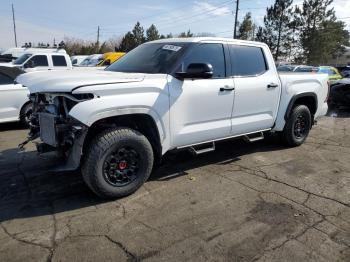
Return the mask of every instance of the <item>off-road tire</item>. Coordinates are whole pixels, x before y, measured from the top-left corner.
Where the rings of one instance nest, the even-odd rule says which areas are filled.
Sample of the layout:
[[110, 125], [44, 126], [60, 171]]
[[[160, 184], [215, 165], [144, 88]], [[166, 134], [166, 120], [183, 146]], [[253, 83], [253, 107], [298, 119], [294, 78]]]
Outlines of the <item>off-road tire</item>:
[[[308, 135], [312, 125], [311, 115], [310, 111], [308, 107], [304, 105], [298, 105], [293, 108], [292, 112], [288, 118], [285, 125], [283, 132], [281, 133], [281, 137], [284, 143], [288, 146], [293, 147], [300, 146], [306, 139]], [[304, 119], [305, 123], [305, 131], [302, 136], [298, 137], [295, 133], [295, 129], [296, 121], [301, 117]]]
[[27, 103], [21, 108], [20, 113], [20, 120], [21, 124], [27, 127], [29, 127], [29, 122], [30, 115], [32, 112], [32, 103], [28, 102], [30, 103]]
[[[85, 182], [91, 190], [101, 198], [109, 199], [113, 199], [127, 196], [133, 193], [142, 186], [144, 182], [148, 179], [151, 173], [154, 159], [152, 147], [150, 143], [144, 135], [137, 131], [129, 128], [120, 127], [109, 129], [97, 135], [92, 142], [87, 150], [87, 153], [82, 165], [82, 175]], [[131, 147], [138, 153], [140, 166], [136, 174], [136, 179], [129, 184], [122, 186], [117, 186], [111, 185], [105, 177], [103, 169], [103, 166], [107, 157], [114, 151], [124, 147]]]

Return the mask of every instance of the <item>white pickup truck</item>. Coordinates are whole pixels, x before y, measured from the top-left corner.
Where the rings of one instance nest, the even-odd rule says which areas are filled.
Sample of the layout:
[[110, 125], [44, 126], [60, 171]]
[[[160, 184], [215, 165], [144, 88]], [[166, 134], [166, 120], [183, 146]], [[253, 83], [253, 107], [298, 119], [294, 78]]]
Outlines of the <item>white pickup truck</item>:
[[9, 63], [4, 63], [0, 64], [1, 66], [15, 67], [19, 68], [27, 72], [41, 71], [54, 70], [69, 70], [73, 69], [71, 60], [69, 56], [67, 55], [65, 50], [56, 50], [54, 49], [50, 51], [32, 52], [30, 51], [23, 54], [14, 61]]
[[146, 43], [133, 50], [103, 71], [81, 71], [43, 72], [30, 73], [20, 76], [17, 81], [29, 87], [34, 108], [29, 139], [25, 142], [39, 138], [44, 142], [37, 146], [39, 153], [53, 150], [64, 152], [67, 158], [60, 170], [76, 169], [81, 166], [83, 177], [87, 185], [98, 195], [105, 198], [112, 198], [125, 196], [134, 192], [148, 179], [153, 167], [167, 151], [186, 147], [199, 154], [214, 150], [216, 141], [237, 137], [244, 137], [251, 141], [262, 139], [265, 132], [278, 132], [289, 146], [297, 146], [303, 143], [316, 119], [327, 113], [328, 75], [304, 73], [290, 73], [278, 74], [270, 51], [264, 43], [215, 38], [191, 38], [189, 39], [166, 39]]

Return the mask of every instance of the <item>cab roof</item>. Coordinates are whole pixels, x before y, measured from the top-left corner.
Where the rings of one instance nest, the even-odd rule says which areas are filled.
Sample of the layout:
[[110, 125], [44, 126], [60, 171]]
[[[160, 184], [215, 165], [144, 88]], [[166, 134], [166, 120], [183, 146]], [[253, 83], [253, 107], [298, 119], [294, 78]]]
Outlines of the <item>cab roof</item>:
[[266, 46], [266, 44], [265, 43], [252, 41], [233, 39], [229, 38], [209, 37], [191, 37], [189, 38], [169, 38], [161, 39], [150, 42], [151, 43], [163, 43], [176, 42], [189, 43], [208, 42], [212, 42], [223, 43], [223, 42], [227, 43], [242, 44], [246, 44], [260, 46]]

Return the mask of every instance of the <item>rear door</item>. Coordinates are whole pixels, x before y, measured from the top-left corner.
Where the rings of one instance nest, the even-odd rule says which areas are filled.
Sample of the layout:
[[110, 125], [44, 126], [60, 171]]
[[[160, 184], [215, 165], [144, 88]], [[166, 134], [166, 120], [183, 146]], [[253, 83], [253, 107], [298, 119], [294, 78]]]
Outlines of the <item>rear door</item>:
[[278, 108], [281, 89], [281, 84], [275, 66], [268, 64], [268, 61], [273, 61], [270, 53], [262, 48], [257, 46], [243, 45], [237, 45], [229, 44], [231, 67], [232, 67], [231, 74], [234, 80], [235, 86], [235, 99], [232, 114], [232, 126], [231, 135], [237, 135], [272, 128], [275, 120]]

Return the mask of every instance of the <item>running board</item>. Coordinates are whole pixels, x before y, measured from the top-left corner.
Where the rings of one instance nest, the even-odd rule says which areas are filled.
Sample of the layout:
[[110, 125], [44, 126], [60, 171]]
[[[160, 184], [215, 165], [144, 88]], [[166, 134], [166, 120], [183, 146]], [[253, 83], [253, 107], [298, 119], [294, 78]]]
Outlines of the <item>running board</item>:
[[257, 141], [262, 140], [264, 139], [264, 135], [263, 132], [260, 132], [252, 134], [248, 135], [245, 135], [244, 138], [247, 142], [253, 142]]
[[190, 147], [190, 150], [196, 155], [197, 155], [213, 151], [215, 150], [215, 141], [211, 142], [195, 146]]

